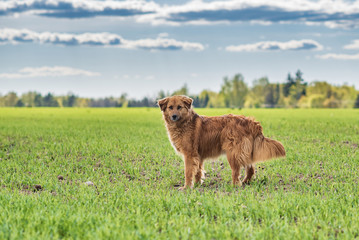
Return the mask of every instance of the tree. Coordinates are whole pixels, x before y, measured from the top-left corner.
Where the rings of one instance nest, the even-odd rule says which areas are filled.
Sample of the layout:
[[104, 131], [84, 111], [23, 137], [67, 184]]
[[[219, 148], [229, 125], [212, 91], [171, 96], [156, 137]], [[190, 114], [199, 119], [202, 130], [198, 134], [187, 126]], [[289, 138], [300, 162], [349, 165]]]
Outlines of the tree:
[[8, 94], [4, 96], [5, 100], [5, 106], [11, 107], [15, 106], [18, 100], [17, 94], [14, 92], [9, 92]]
[[287, 81], [284, 86], [283, 91], [284, 96], [287, 97], [289, 96], [291, 86], [295, 84], [295, 82], [290, 73], [288, 73], [287, 77]]
[[249, 94], [250, 95], [248, 101], [250, 98], [251, 104], [249, 105], [252, 105], [256, 107], [260, 107], [264, 105], [266, 102], [266, 96], [268, 91], [269, 81], [267, 77], [263, 77], [259, 79], [253, 81], [253, 86]]
[[185, 85], [184, 83], [183, 87], [178, 90], [174, 91], [172, 95], [187, 95], [187, 96], [189, 95], [189, 91], [186, 83]]
[[303, 73], [298, 69], [296, 73], [295, 85], [296, 89], [296, 100], [299, 100], [301, 97], [306, 95], [306, 90], [307, 84], [302, 77], [303, 75]]
[[35, 96], [34, 101], [34, 105], [37, 107], [43, 106], [43, 98], [41, 94], [37, 93]]
[[209, 95], [209, 91], [208, 90], [204, 90], [199, 94], [198, 99], [198, 103], [199, 107], [203, 108], [208, 107], [209, 97], [210, 99]]
[[76, 105], [76, 107], [89, 107], [90, 99], [86, 98], [77, 98]]
[[58, 107], [59, 105], [58, 103], [54, 97], [51, 93], [48, 93], [43, 99], [43, 106], [48, 107]]
[[307, 94], [309, 95], [318, 94], [322, 94], [324, 97], [329, 98], [331, 97], [333, 91], [332, 90], [332, 86], [326, 82], [322, 81], [314, 81], [316, 82], [312, 82], [307, 88]]
[[0, 107], [5, 107], [5, 100], [1, 93], [0, 94]]
[[339, 108], [340, 106], [340, 101], [333, 96], [330, 96], [332, 97], [326, 99], [323, 103], [323, 106], [326, 108]]
[[244, 106], [245, 98], [248, 92], [248, 88], [244, 81], [244, 77], [240, 74], [236, 74], [232, 80], [230, 80], [226, 77], [225, 79], [224, 77], [224, 82], [221, 88], [220, 94], [224, 95], [225, 103], [226, 107], [236, 107], [241, 108]]
[[358, 93], [354, 106], [354, 108], [359, 108], [359, 95]]
[[127, 98], [127, 94], [125, 93], [123, 93], [118, 100], [116, 107], [127, 107], [128, 103]]
[[24, 105], [24, 106], [29, 107], [35, 107], [35, 97], [37, 93], [32, 91], [28, 91], [30, 92], [24, 93], [21, 97], [21, 99]]
[[[332, 89], [332, 95], [331, 97], [335, 99], [337, 104], [338, 104], [338, 107], [349, 108], [349, 107], [352, 108], [357, 97], [357, 92], [355, 88], [344, 84], [345, 85], [339, 86], [333, 86]], [[333, 104], [330, 105], [333, 106]]]
[[166, 95], [164, 91], [162, 90], [160, 90], [157, 97], [158, 99], [162, 99], [166, 97]]
[[314, 94], [309, 96], [309, 106], [312, 108], [320, 108], [324, 107], [324, 102], [326, 98], [321, 94]]
[[297, 104], [300, 99], [302, 96], [306, 96], [306, 90], [307, 84], [304, 80], [302, 76], [303, 76], [303, 73], [299, 70], [296, 71], [295, 78], [293, 78], [288, 72], [287, 81], [284, 85], [283, 90], [283, 95], [288, 99], [284, 100], [288, 103], [288, 106], [293, 107], [298, 107]]
[[20, 98], [15, 105], [15, 107], [24, 107], [24, 104]]
[[73, 95], [75, 94], [69, 93], [63, 100], [63, 107], [72, 107], [76, 105], [77, 96]]
[[278, 102], [280, 94], [279, 93], [279, 84], [270, 84], [266, 87], [265, 96], [265, 102], [266, 106], [271, 108], [275, 107]]

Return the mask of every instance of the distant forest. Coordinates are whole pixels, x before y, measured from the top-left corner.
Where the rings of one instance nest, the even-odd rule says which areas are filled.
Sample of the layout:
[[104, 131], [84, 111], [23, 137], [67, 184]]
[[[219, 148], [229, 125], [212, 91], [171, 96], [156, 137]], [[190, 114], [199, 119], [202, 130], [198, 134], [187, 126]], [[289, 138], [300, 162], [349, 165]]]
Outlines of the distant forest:
[[56, 96], [50, 93], [44, 96], [36, 92], [28, 92], [19, 96], [14, 92], [10, 92], [5, 95], [0, 95], [0, 107], [156, 107], [156, 100], [171, 95], [187, 95], [194, 99], [193, 107], [206, 108], [354, 108], [359, 108], [359, 93], [354, 86], [349, 86], [345, 84], [339, 86], [335, 86], [323, 81], [315, 81], [309, 84], [302, 78], [302, 73], [299, 69], [293, 77], [289, 72], [285, 83], [270, 83], [267, 77], [260, 78], [253, 81], [252, 87], [248, 87], [242, 75], [238, 74], [231, 78], [225, 77], [222, 84], [219, 92], [204, 90], [197, 95], [190, 94], [186, 85], [174, 92], [159, 91], [157, 98], [144, 97], [142, 100], [128, 99], [126, 94], [122, 94], [120, 97], [92, 98], [85, 98], [70, 94], [63, 96]]

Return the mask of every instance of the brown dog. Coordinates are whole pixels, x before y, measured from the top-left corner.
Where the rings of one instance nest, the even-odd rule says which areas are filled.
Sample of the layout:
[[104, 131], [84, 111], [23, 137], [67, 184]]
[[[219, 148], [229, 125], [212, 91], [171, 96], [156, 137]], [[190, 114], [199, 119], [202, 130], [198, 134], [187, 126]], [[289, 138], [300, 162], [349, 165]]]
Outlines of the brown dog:
[[234, 185], [241, 185], [240, 176], [240, 171], [241, 167], [245, 167], [247, 173], [242, 183], [248, 183], [254, 175], [254, 164], [261, 161], [285, 156], [285, 150], [283, 146], [280, 142], [264, 137], [260, 123], [244, 116], [228, 115], [212, 117], [200, 116], [193, 111], [192, 106], [193, 99], [185, 96], [173, 96], [159, 100], [158, 103], [162, 111], [170, 141], [176, 151], [183, 156], [185, 165], [185, 186], [182, 188], [191, 188], [193, 185], [193, 176], [196, 183], [201, 183], [204, 178], [204, 171], [203, 164], [205, 159], [210, 158], [215, 158], [225, 153], [232, 170], [232, 180]]

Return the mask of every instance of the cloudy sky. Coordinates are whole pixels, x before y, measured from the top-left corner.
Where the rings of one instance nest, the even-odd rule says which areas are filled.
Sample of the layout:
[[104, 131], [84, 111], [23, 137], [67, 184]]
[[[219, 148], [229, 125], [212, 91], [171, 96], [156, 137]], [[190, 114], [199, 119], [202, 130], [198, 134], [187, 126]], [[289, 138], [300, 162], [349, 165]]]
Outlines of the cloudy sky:
[[284, 82], [288, 73], [294, 74], [297, 69], [302, 70], [305, 81], [325, 80], [333, 84], [346, 84], [355, 85], [359, 90], [359, 1], [329, 0], [273, 0], [181, 1], [148, 1], [136, 0], [114, 1], [82, 0], [11, 0], [0, 2], [0, 93], [4, 94], [10, 91], [21, 93], [32, 90], [44, 93], [64, 94], [72, 92], [81, 96], [90, 97], [118, 96], [122, 93], [128, 93], [129, 97], [138, 98], [145, 96], [155, 96], [159, 90], [172, 91], [181, 87], [186, 83], [192, 93], [198, 93], [204, 89], [218, 91], [225, 76], [232, 76], [237, 73], [244, 75], [246, 81], [250, 86], [254, 79], [267, 76], [271, 82]]

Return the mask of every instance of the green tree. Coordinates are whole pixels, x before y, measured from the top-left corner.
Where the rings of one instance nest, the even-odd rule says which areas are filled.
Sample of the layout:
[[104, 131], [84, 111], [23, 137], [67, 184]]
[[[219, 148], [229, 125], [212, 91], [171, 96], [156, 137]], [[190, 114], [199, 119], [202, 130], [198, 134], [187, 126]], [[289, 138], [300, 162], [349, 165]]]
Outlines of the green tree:
[[307, 94], [310, 95], [316, 94], [320, 94], [327, 98], [330, 98], [332, 94], [332, 86], [326, 82], [324, 81], [316, 81], [312, 83], [307, 87]]
[[272, 108], [276, 106], [279, 100], [280, 96], [280, 88], [279, 84], [268, 84], [266, 87], [264, 94], [265, 98], [265, 105], [268, 107]]
[[18, 100], [17, 94], [14, 92], [10, 92], [4, 96], [5, 107], [6, 106], [11, 107], [15, 106]]
[[123, 93], [118, 100], [117, 106], [115, 107], [127, 107], [128, 104], [127, 95], [126, 93]]
[[63, 102], [63, 107], [72, 107], [76, 105], [76, 101], [78, 97], [71, 93], [68, 93], [70, 94], [66, 94], [68, 95], [64, 97]]
[[210, 98], [210, 91], [206, 90], [203, 90], [199, 95], [198, 97], [199, 107], [203, 108], [208, 107], [208, 105]]
[[331, 100], [335, 100], [336, 105], [331, 104], [330, 107], [336, 106], [344, 108], [351, 108], [354, 106], [357, 95], [357, 91], [356, 90], [353, 86], [349, 86], [344, 84], [345, 85], [339, 86], [333, 86], [332, 89], [333, 90], [331, 98], [333, 99]]
[[41, 94], [37, 93], [36, 94], [34, 99], [34, 103], [36, 107], [40, 107], [43, 106], [44, 102], [43, 104], [43, 98]]
[[225, 79], [224, 77], [224, 82], [221, 88], [220, 94], [224, 95], [225, 103], [226, 107], [235, 107], [242, 108], [244, 105], [245, 99], [248, 92], [248, 88], [244, 81], [244, 77], [240, 74], [236, 74], [232, 80], [230, 80], [226, 77]]
[[24, 107], [24, 104], [20, 98], [15, 105], [15, 107]]
[[295, 81], [296, 95], [296, 100], [298, 101], [301, 97], [306, 95], [306, 90], [307, 84], [302, 77], [303, 75], [303, 73], [299, 70], [297, 70], [296, 75]]
[[359, 95], [358, 93], [354, 106], [354, 108], [359, 108]]
[[1, 93], [0, 94], [0, 107], [5, 107], [5, 100]]
[[30, 92], [24, 93], [21, 97], [21, 99], [24, 105], [24, 106], [29, 107], [35, 107], [35, 98], [37, 93], [32, 91], [28, 91]]
[[162, 99], [166, 97], [166, 95], [164, 91], [162, 90], [160, 90], [158, 94], [157, 99]]
[[250, 92], [248, 97], [252, 100], [252, 104], [256, 107], [260, 107], [266, 104], [266, 96], [268, 93], [268, 87], [270, 83], [267, 77], [263, 77], [259, 79], [253, 81], [253, 86]]
[[326, 100], [325, 96], [324, 96], [321, 94], [311, 94], [313, 95], [309, 95], [309, 106], [312, 108], [323, 108], [324, 106], [324, 101]]
[[288, 97], [290, 93], [290, 88], [293, 87], [291, 86], [295, 84], [294, 78], [292, 77], [290, 73], [288, 73], [287, 78], [287, 80], [285, 84], [284, 83], [283, 91], [283, 95], [286, 97]]
[[187, 95], [187, 96], [189, 95], [189, 91], [187, 85], [188, 84], [184, 84], [184, 86], [178, 90], [174, 91], [172, 95]]
[[48, 107], [58, 107], [59, 105], [57, 101], [54, 96], [50, 93], [48, 93], [43, 99], [43, 106]]
[[225, 100], [223, 94], [220, 94], [216, 92], [212, 91], [208, 91], [209, 100], [207, 106], [207, 107], [222, 108], [226, 107], [225, 104]]

